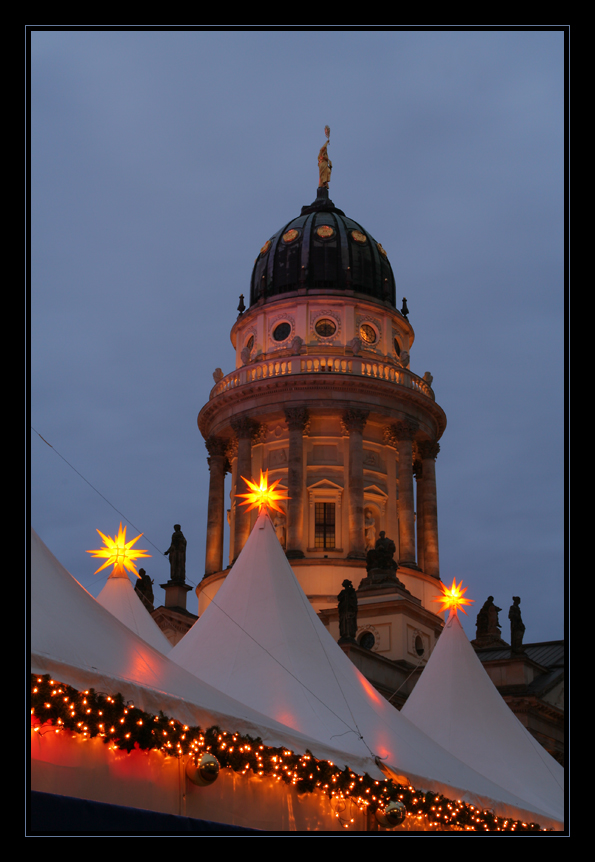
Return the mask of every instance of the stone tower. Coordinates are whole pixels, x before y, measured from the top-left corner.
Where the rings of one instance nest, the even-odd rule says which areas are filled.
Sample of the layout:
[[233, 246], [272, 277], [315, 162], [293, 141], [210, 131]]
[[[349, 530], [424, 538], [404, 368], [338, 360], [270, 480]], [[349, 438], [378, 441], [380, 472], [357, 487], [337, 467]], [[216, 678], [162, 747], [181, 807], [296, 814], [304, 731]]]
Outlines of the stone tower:
[[[414, 662], [429, 656], [442, 623], [431, 600], [440, 594], [435, 461], [446, 422], [444, 411], [436, 404], [429, 372], [420, 377], [408, 368], [414, 336], [405, 301], [397, 311], [394, 275], [384, 248], [358, 223], [345, 215], [329, 198], [328, 188], [320, 185], [315, 201], [263, 243], [252, 271], [249, 307], [240, 299], [239, 314], [231, 330], [236, 368], [224, 375], [218, 370], [208, 403], [199, 411], [198, 424], [208, 451], [210, 475], [205, 575], [197, 590], [201, 614], [241, 550], [258, 513], [248, 513], [234, 495], [247, 490], [241, 477], [257, 479], [262, 468], [288, 492], [284, 515], [274, 518], [277, 535], [304, 591], [335, 638], [339, 639], [337, 597], [346, 578], [357, 588], [366, 576], [366, 555], [383, 532], [395, 542], [398, 585], [390, 584], [359, 591], [357, 641], [386, 660]], [[224, 524], [227, 506], [230, 529], [229, 556], [224, 558]], [[232, 473], [231, 501], [224, 500], [225, 472]]]

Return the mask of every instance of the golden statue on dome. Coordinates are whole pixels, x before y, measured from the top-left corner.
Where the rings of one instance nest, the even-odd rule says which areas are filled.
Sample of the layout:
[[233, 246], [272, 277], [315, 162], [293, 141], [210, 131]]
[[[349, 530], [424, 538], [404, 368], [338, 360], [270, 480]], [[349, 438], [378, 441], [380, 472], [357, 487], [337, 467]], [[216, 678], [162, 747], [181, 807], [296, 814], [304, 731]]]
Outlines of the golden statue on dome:
[[330, 127], [327, 125], [324, 130], [327, 138], [326, 142], [321, 148], [318, 155], [319, 177], [319, 188], [326, 188], [328, 189], [331, 176], [332, 164], [328, 156], [327, 149], [328, 145], [330, 142]]

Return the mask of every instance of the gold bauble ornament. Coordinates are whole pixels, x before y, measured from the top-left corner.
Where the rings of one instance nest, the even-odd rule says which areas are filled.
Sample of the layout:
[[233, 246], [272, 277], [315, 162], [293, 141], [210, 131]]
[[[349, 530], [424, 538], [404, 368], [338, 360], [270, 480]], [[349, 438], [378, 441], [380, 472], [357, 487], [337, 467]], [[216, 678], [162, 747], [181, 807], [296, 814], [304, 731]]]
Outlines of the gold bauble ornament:
[[218, 760], [211, 753], [205, 752], [195, 760], [193, 757], [189, 758], [186, 764], [186, 774], [189, 780], [198, 786], [209, 786], [216, 780], [219, 774], [220, 768]]
[[406, 814], [406, 807], [401, 801], [390, 801], [383, 811], [378, 809], [376, 812], [376, 818], [379, 824], [386, 828], [393, 828], [399, 825], [404, 821]]

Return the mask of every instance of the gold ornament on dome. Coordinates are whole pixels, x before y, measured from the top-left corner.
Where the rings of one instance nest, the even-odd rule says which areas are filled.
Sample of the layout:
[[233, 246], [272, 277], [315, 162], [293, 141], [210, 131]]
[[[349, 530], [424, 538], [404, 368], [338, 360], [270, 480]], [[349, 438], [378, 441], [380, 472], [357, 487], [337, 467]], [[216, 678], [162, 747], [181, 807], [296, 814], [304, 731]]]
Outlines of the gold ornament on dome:
[[357, 242], [362, 244], [366, 242], [367, 242], [367, 237], [361, 232], [357, 230], [353, 230], [351, 233], [353, 240]]
[[317, 228], [316, 234], [322, 238], [328, 238], [333, 236], [335, 232], [333, 228], [328, 225], [323, 225]]
[[325, 127], [325, 135], [327, 139], [325, 143], [321, 148], [318, 156], [319, 178], [319, 188], [328, 188], [329, 182], [331, 177], [332, 163], [328, 157], [327, 148], [330, 141], [330, 128], [327, 124]]
[[291, 230], [284, 234], [282, 238], [285, 243], [289, 243], [294, 241], [299, 235], [299, 231], [295, 229], [291, 229]]
[[383, 256], [386, 257], [387, 255], [386, 251], [384, 249], [380, 243], [377, 243], [377, 245], [378, 249]]
[[270, 249], [271, 245], [271, 241], [269, 239], [263, 246], [260, 251], [260, 254], [265, 254]]

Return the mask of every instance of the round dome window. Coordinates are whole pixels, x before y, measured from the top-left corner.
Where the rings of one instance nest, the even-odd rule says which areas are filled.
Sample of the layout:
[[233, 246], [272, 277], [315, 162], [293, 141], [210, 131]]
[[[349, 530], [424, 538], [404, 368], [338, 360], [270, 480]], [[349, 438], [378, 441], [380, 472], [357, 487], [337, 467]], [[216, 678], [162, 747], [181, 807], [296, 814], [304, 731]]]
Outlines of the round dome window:
[[366, 631], [360, 636], [359, 641], [359, 645], [363, 648], [370, 650], [374, 647], [375, 643], [375, 637], [373, 633], [369, 631]]
[[287, 339], [291, 333], [291, 326], [288, 322], [284, 322], [277, 325], [273, 331], [273, 339], [278, 342], [281, 342]]
[[375, 344], [377, 340], [377, 334], [375, 329], [370, 325], [365, 323], [360, 326], [360, 336], [366, 344]]
[[328, 318], [322, 318], [316, 322], [315, 327], [316, 332], [319, 336], [324, 337], [330, 337], [335, 334], [337, 328], [336, 323], [332, 320]]

